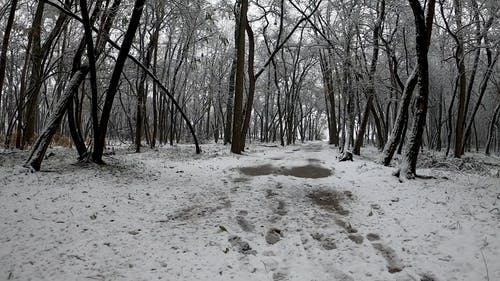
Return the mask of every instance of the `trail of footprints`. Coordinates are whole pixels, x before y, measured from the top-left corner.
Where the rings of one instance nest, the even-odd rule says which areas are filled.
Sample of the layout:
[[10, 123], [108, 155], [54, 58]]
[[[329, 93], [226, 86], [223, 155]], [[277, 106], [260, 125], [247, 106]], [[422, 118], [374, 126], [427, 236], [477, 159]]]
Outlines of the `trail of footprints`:
[[[309, 193], [307, 196], [313, 203], [321, 209], [330, 211], [330, 216], [333, 212], [335, 224], [342, 228], [345, 236], [354, 243], [360, 245], [365, 242], [365, 238], [380, 255], [386, 260], [388, 273], [396, 273], [402, 271], [404, 266], [394, 249], [381, 242], [380, 235], [373, 233], [368, 233], [365, 237], [357, 232], [359, 231], [349, 223], [341, 218], [349, 215], [349, 211], [343, 208], [341, 201], [352, 198], [352, 192], [346, 191], [341, 193], [322, 190], [317, 190]], [[288, 210], [286, 202], [279, 198], [282, 187], [279, 182], [274, 189], [269, 189], [265, 190], [264, 197], [269, 200], [272, 212], [268, 219], [271, 224], [279, 224], [282, 218], [288, 214]], [[228, 240], [233, 250], [245, 255], [256, 255], [258, 252], [252, 249], [251, 245], [239, 236], [231, 235]], [[338, 249], [333, 236], [318, 232], [314, 232], [309, 235], [323, 249], [327, 251]], [[247, 219], [248, 211], [244, 210], [240, 210], [235, 217], [236, 222], [243, 232], [252, 233], [256, 231], [256, 226]], [[276, 227], [270, 226], [263, 237], [268, 245], [273, 245], [286, 238], [284, 231]], [[270, 265], [266, 265], [266, 270], [272, 272], [272, 277], [274, 281], [280, 281], [289, 279], [285, 268], [280, 266], [277, 261], [271, 259]], [[354, 279], [350, 276], [338, 270], [330, 268], [336, 280], [350, 281]], [[302, 233], [301, 241], [304, 249], [310, 258], [314, 258], [309, 241]], [[275, 254], [271, 251], [264, 251], [263, 256], [272, 256]]]

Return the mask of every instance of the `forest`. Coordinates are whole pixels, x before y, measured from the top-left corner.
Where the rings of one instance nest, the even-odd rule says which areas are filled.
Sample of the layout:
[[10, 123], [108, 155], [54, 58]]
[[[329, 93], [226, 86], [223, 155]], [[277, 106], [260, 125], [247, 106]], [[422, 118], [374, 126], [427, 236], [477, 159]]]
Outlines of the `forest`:
[[[1, 220], [6, 239], [0, 239], [0, 280], [71, 280], [76, 276], [100, 280], [151, 280], [163, 276], [170, 280], [331, 280], [495, 280], [500, 277], [500, 267], [487, 262], [500, 259], [500, 64], [500, 1], [494, 0], [176, 0], [0, 0], [0, 184]], [[125, 226], [125, 238], [112, 249], [108, 237], [121, 238], [120, 227], [101, 221], [102, 216], [127, 225], [128, 216], [137, 226]], [[158, 237], [152, 234], [156, 224], [168, 229], [166, 236], [173, 239], [171, 247], [156, 245]], [[350, 246], [327, 234], [341, 233], [358, 248], [370, 245], [366, 260]], [[66, 253], [44, 255], [43, 242], [58, 247], [56, 243], [68, 246]], [[140, 252], [142, 262], [131, 261], [137, 247], [150, 247], [151, 252]], [[361, 268], [380, 257], [386, 266]], [[103, 242], [119, 259], [89, 241]], [[210, 261], [212, 256], [232, 257], [232, 261]], [[424, 243], [432, 260], [417, 250]], [[219, 238], [211, 240], [214, 233], [205, 229], [215, 225]], [[58, 237], [49, 221], [64, 229]], [[69, 226], [89, 224], [81, 233]], [[42, 261], [27, 261], [38, 254], [44, 256]], [[162, 201], [171, 214], [160, 213]], [[419, 220], [416, 210], [428, 208]], [[339, 264], [323, 263], [333, 256]], [[210, 241], [202, 248], [197, 239]], [[315, 230], [325, 224], [321, 234]], [[441, 253], [431, 252], [442, 246]], [[79, 246], [83, 253], [73, 253]]]
[[372, 143], [383, 151], [383, 164], [390, 165], [394, 153], [405, 154], [406, 177], [413, 177], [419, 148], [440, 151], [458, 158], [470, 151], [498, 154], [500, 150], [498, 65], [499, 47], [499, 4], [495, 1], [411, 1], [403, 6], [400, 1], [275, 1], [230, 3], [226, 1], [192, 1], [167, 4], [161, 1], [90, 1], [8, 1], [1, 8], [3, 37], [0, 67], [1, 109], [0, 136], [5, 147], [38, 150], [29, 161], [35, 169], [39, 168], [44, 149], [52, 141], [76, 147], [80, 157], [100, 163], [107, 140], [134, 143], [137, 153], [144, 147], [185, 142], [201, 143], [214, 140], [230, 144], [232, 153], [242, 153], [247, 142], [276, 142], [283, 146], [295, 143], [326, 138], [344, 152], [359, 155], [364, 144]]

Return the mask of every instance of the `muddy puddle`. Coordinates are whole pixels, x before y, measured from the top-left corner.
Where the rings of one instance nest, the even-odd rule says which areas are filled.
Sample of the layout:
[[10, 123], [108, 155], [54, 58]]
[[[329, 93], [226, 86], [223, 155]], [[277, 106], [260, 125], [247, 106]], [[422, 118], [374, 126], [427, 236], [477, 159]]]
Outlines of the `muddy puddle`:
[[269, 164], [264, 165], [248, 167], [243, 167], [239, 169], [242, 174], [249, 176], [277, 175], [282, 175], [303, 178], [313, 178], [311, 179], [328, 177], [334, 174], [333, 173], [332, 170], [321, 166], [316, 164], [311, 164], [303, 166], [289, 167], [276, 167]]

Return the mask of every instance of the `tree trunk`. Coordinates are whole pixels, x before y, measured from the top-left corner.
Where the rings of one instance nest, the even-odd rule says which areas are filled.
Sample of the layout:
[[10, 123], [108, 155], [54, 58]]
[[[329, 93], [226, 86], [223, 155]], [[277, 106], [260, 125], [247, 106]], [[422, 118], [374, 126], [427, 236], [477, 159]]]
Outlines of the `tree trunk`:
[[[375, 25], [373, 32], [372, 39], [373, 43], [372, 58], [370, 68], [368, 75], [368, 88], [366, 93], [367, 97], [366, 103], [361, 120], [353, 152], [356, 156], [360, 154], [361, 147], [364, 139], [370, 111], [375, 93], [375, 84], [374, 77], [376, 72], [378, 60], [379, 48], [379, 34], [381, 26], [385, 16], [385, 0], [381, 0], [378, 4], [378, 19]], [[378, 130], [382, 129], [379, 126]], [[375, 114], [375, 111], [372, 112]]]
[[[412, 9], [414, 15], [416, 28], [415, 33], [416, 48], [418, 64], [417, 72], [419, 93], [416, 99], [416, 105], [414, 119], [405, 149], [403, 158], [399, 170], [396, 174], [401, 177], [405, 177], [409, 179], [415, 178], [416, 174], [416, 167], [419, 150], [421, 146], [423, 133], [425, 124], [428, 104], [429, 88], [429, 71], [427, 55], [431, 36], [432, 24], [432, 19], [426, 23], [426, 20], [422, 6], [418, 0], [408, 0]], [[435, 0], [430, 0], [428, 4], [428, 10], [433, 14], [435, 4]]]
[[[140, 152], [142, 135], [143, 130], [142, 127], [144, 123], [144, 117], [146, 109], [146, 102], [147, 98], [146, 91], [146, 81], [147, 75], [143, 70], [139, 79], [139, 83], [137, 91], [136, 121], [136, 133], [135, 137], [136, 151], [138, 153]], [[153, 57], [153, 52], [157, 44], [159, 33], [159, 22], [155, 24], [156, 26], [148, 44], [145, 57], [143, 63], [145, 67], [149, 68]]]
[[[23, 143], [28, 144], [32, 142], [38, 121], [37, 115], [38, 109], [38, 102], [40, 91], [43, 81], [44, 63], [54, 42], [67, 22], [67, 15], [61, 11], [53, 28], [42, 44], [41, 39], [41, 29], [43, 21], [44, 5], [43, 1], [39, 1], [32, 29], [33, 36], [32, 57], [32, 71], [27, 93], [24, 95], [27, 99], [26, 110], [26, 122], [23, 134]], [[70, 4], [69, 0], [66, 0], [64, 4], [69, 5]]]
[[254, 34], [252, 29], [248, 22], [247, 18], [246, 30], [248, 38], [248, 64], [247, 68], [248, 76], [248, 88], [247, 101], [245, 107], [241, 134], [240, 137], [240, 151], [244, 151], [245, 147], [246, 137], [250, 124], [251, 115], [253, 108], [253, 104], [255, 92], [256, 79], [254, 71], [254, 65], [255, 47]]
[[233, 109], [234, 97], [235, 85], [236, 63], [236, 54], [232, 60], [230, 73], [229, 76], [229, 81], [227, 98], [226, 111], [226, 122], [224, 130], [224, 145], [231, 143], [233, 120]]
[[[88, 11], [87, 4], [86, 0], [80, 0], [80, 8], [82, 16], [82, 21], [84, 28], [84, 36], [87, 53], [87, 57], [89, 62], [90, 74], [91, 96], [91, 114], [94, 143], [99, 139], [99, 133], [98, 106], [98, 94], [97, 83], [96, 58], [93, 39], [92, 32], [92, 23]], [[96, 16], [100, 8], [98, 4], [95, 8]]]
[[403, 140], [402, 136], [403, 130], [407, 121], [409, 107], [412, 95], [418, 81], [417, 70], [418, 65], [412, 72], [408, 78], [405, 84], [403, 93], [398, 107], [398, 111], [396, 117], [391, 133], [384, 147], [382, 155], [383, 155], [382, 162], [384, 166], [389, 166], [396, 151], [399, 143]]
[[99, 138], [94, 145], [94, 150], [92, 156], [94, 162], [99, 163], [103, 163], [102, 158], [104, 151], [106, 132], [107, 134], [107, 127], [110, 116], [115, 95], [118, 89], [121, 75], [123, 69], [137, 29], [139, 25], [145, 2], [145, 0], [136, 0], [134, 4], [134, 8], [118, 55], [107, 92], [104, 105], [102, 111], [100, 126]]
[[488, 67], [486, 71], [485, 75], [482, 79], [478, 97], [470, 116], [469, 120], [465, 129], [464, 142], [460, 150], [461, 153], [465, 151], [465, 145], [466, 141], [470, 138], [471, 131], [474, 121], [477, 112], [482, 103], [482, 99], [487, 89], [488, 83], [493, 72], [494, 67], [499, 57], [500, 53], [499, 51], [492, 60], [491, 50], [487, 48], [488, 63]]
[[436, 149], [437, 151], [441, 151], [442, 147], [442, 143], [441, 136], [442, 129], [441, 129], [443, 122], [442, 120], [444, 103], [443, 102], [443, 90], [441, 87], [439, 95], [439, 99], [438, 120], [436, 126]]
[[454, 37], [457, 43], [457, 49], [455, 53], [455, 58], [459, 77], [458, 92], [458, 96], [457, 121], [455, 129], [455, 141], [454, 158], [460, 158], [462, 154], [463, 134], [463, 130], [465, 122], [464, 118], [466, 93], [467, 82], [465, 70], [464, 40], [461, 32], [462, 26], [462, 12], [460, 0], [454, 0], [455, 15], [455, 19], [458, 31]]
[[[7, 60], [8, 44], [9, 46], [10, 35], [13, 25], [15, 13], [17, 6], [17, 0], [12, 0], [6, 27], [5, 26], [0, 54], [0, 105], [2, 100], [2, 91], [4, 83]], [[3, 119], [0, 121], [3, 122]], [[0, 110], [1, 112], [1, 107]]]
[[498, 102], [497, 106], [496, 106], [491, 120], [489, 126], [487, 141], [486, 145], [485, 152], [486, 155], [490, 155], [490, 149], [493, 139], [495, 133], [494, 128], [495, 130], [495, 125], [497, 122], [498, 117], [500, 112], [500, 102]]
[[80, 85], [85, 78], [88, 71], [88, 67], [83, 67], [75, 73], [69, 83], [66, 90], [59, 100], [55, 110], [42, 134], [38, 137], [31, 150], [30, 155], [26, 161], [25, 166], [31, 166], [34, 170], [39, 171], [46, 151], [51, 141], [53, 136], [59, 128], [68, 106], [72, 101], [73, 96], [77, 92]]
[[323, 79], [325, 91], [325, 96], [327, 103], [329, 102], [330, 109], [326, 104], [327, 110], [327, 116], [329, 127], [329, 143], [338, 146], [339, 144], [339, 139], [337, 126], [335, 102], [335, 96], [333, 84], [332, 70], [329, 62], [328, 55], [324, 55], [320, 51], [320, 63], [322, 70]]
[[245, 37], [247, 21], [248, 0], [241, 0], [241, 4], [239, 16], [238, 34], [236, 44], [237, 61], [236, 65], [235, 84], [235, 88], [233, 114], [232, 140], [231, 147], [231, 152], [237, 154], [241, 154], [242, 150], [241, 149], [242, 144], [241, 133], [243, 124], [242, 123], [243, 103], [244, 81], [245, 50]]

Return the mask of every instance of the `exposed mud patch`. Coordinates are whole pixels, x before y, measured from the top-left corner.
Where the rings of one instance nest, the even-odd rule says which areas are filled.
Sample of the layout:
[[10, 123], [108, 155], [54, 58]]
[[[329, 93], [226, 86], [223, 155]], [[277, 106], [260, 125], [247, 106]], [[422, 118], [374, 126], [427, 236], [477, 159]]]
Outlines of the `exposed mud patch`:
[[243, 167], [239, 169], [242, 174], [249, 176], [261, 176], [274, 174], [275, 175], [281, 175], [297, 177], [302, 178], [313, 178], [311, 179], [320, 178], [324, 178], [333, 175], [332, 170], [321, 166], [316, 164], [311, 164], [303, 166], [298, 166], [289, 168], [285, 167], [279, 168], [273, 166], [269, 164], [264, 165], [248, 167]]
[[288, 169], [283, 169], [283, 175], [292, 176], [302, 178], [323, 178], [331, 176], [333, 174], [331, 170], [318, 165], [311, 165], [313, 164], [309, 165], [294, 167]]
[[327, 210], [332, 211], [340, 215], [348, 215], [349, 211], [343, 208], [341, 203], [346, 199], [345, 194], [340, 192], [335, 191], [319, 190], [315, 190], [306, 195], [311, 199], [314, 203], [322, 208]]
[[276, 168], [269, 164], [268, 164], [263, 165], [250, 167], [243, 167], [239, 169], [242, 174], [249, 176], [259, 176], [275, 174]]

